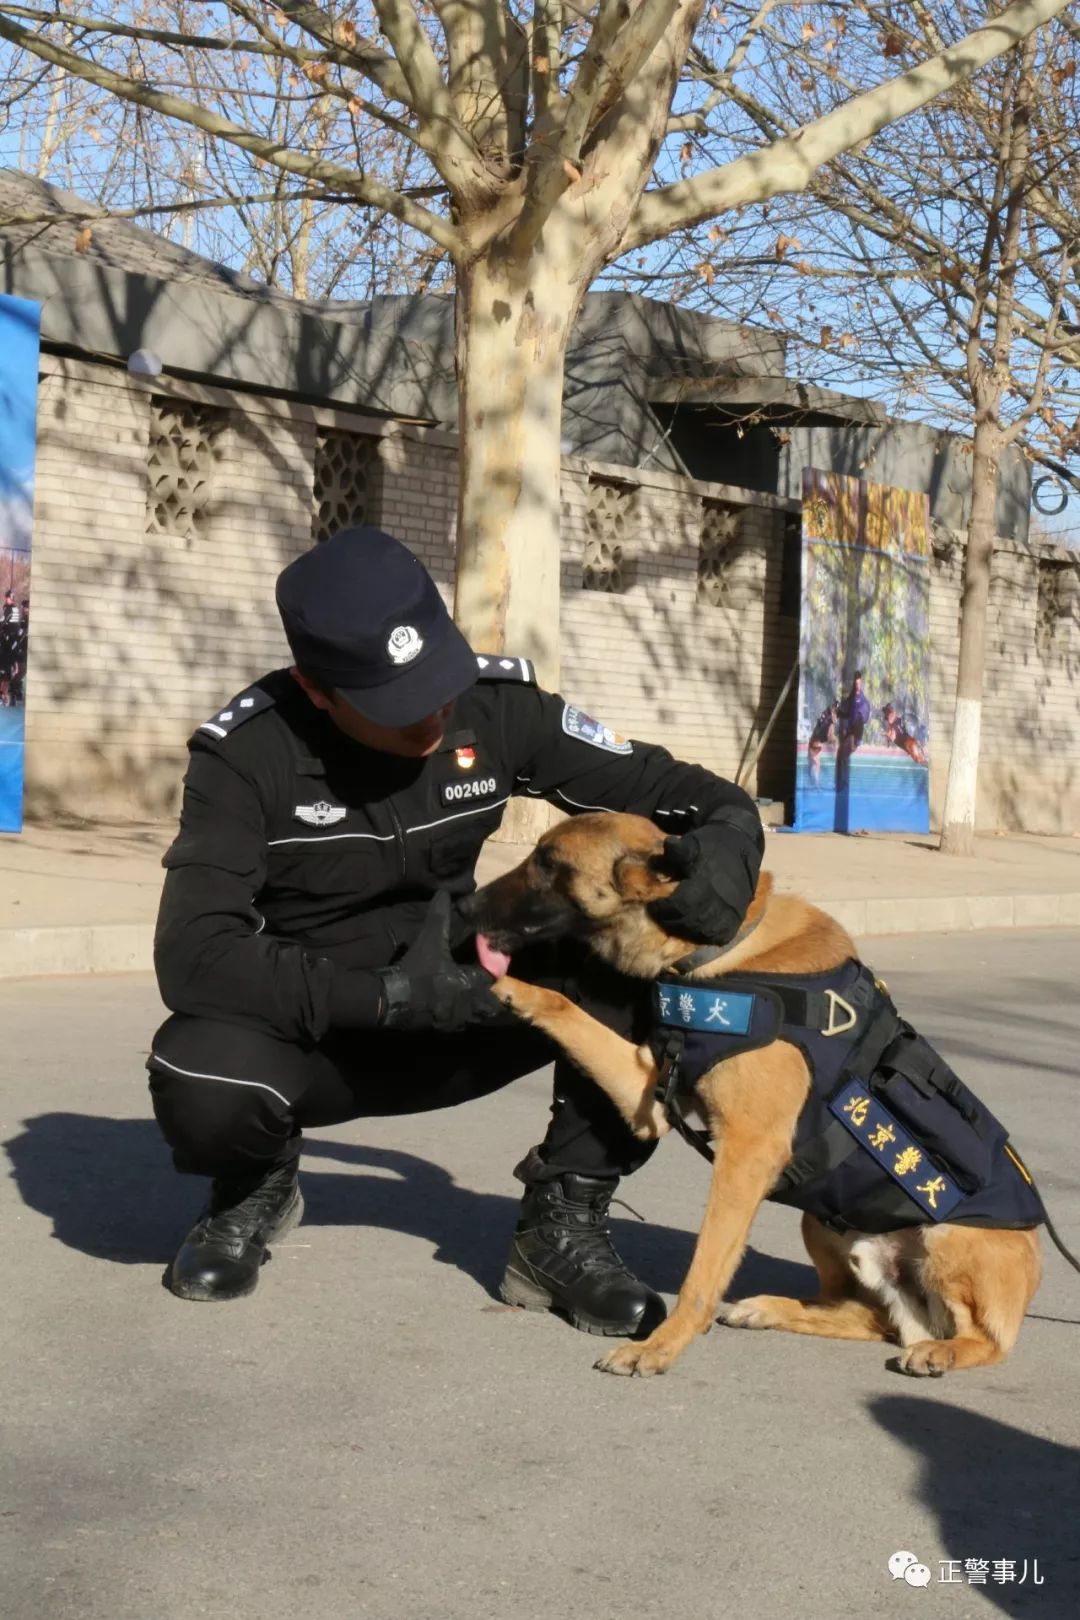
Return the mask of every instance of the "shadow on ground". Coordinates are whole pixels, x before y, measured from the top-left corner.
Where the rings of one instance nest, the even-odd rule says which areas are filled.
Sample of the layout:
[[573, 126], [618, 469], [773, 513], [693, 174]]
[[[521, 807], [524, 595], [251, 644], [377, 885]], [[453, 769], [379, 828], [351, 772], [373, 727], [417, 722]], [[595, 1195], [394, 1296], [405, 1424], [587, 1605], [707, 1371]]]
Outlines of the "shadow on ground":
[[[57, 1112], [32, 1117], [5, 1145], [23, 1201], [51, 1221], [56, 1239], [92, 1258], [120, 1264], [166, 1264], [197, 1213], [206, 1183], [174, 1172], [155, 1123]], [[454, 1266], [492, 1293], [500, 1277], [519, 1202], [515, 1196], [477, 1192], [458, 1184], [444, 1168], [410, 1153], [305, 1137], [302, 1166], [306, 1226], [354, 1226], [395, 1230], [431, 1243], [436, 1261]], [[664, 1293], [676, 1293], [690, 1261], [695, 1234], [670, 1227], [616, 1219], [612, 1228], [626, 1263]], [[731, 1293], [805, 1293], [814, 1289], [812, 1269], [749, 1250]], [[335, 1161], [351, 1167], [344, 1174], [323, 1167]]]
[[[978, 1594], [991, 1605], [1010, 1615], [1062, 1616], [1074, 1612], [1080, 1571], [1080, 1547], [1076, 1531], [1080, 1506], [1080, 1451], [977, 1413], [913, 1395], [876, 1397], [867, 1404], [872, 1419], [921, 1460], [920, 1497], [937, 1517], [944, 1557], [957, 1560], [984, 1559], [991, 1565], [985, 1585], [963, 1584], [957, 1615], [972, 1613], [964, 1604]], [[994, 1580], [994, 1566], [996, 1560], [1014, 1560], [1015, 1582]], [[939, 1568], [931, 1564], [935, 1590], [939, 1588]], [[1044, 1584], [1034, 1584], [1034, 1561]], [[1028, 1579], [1019, 1584], [1026, 1562]]]

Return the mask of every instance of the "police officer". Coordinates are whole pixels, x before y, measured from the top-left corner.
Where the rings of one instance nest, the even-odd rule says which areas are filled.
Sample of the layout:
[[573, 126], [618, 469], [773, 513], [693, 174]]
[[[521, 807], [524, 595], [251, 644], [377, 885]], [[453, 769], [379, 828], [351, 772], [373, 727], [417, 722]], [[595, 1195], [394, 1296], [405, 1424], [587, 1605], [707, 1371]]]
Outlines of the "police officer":
[[[504, 1013], [452, 903], [475, 890], [474, 864], [512, 794], [541, 797], [572, 813], [599, 808], [639, 812], [670, 832], [668, 859], [680, 878], [662, 921], [685, 938], [723, 941], [735, 933], [753, 892], [762, 846], [761, 821], [746, 794], [700, 767], [678, 763], [662, 748], [629, 741], [537, 686], [528, 662], [516, 657], [474, 654], [456, 628], [426, 570], [400, 542], [374, 528], [341, 531], [291, 563], [277, 579], [277, 602], [295, 664], [258, 680], [194, 732], [178, 836], [169, 851], [154, 950], [160, 990], [172, 1015], [157, 1033], [148, 1065], [154, 1109], [179, 1170], [213, 1178], [209, 1201], [166, 1274], [173, 1293], [191, 1300], [229, 1300], [253, 1291], [268, 1245], [302, 1216], [297, 1170], [301, 1131], [364, 1116], [417, 1112], [480, 1097], [555, 1059], [555, 1099], [547, 1135], [514, 1171], [526, 1188], [502, 1292], [515, 1303], [559, 1310], [584, 1330], [615, 1335], [649, 1331], [664, 1315], [663, 1302], [624, 1267], [607, 1236], [607, 1213], [617, 1181], [648, 1157], [601, 1092], [537, 1033]], [[648, 996], [580, 950], [519, 955], [514, 971], [559, 986], [623, 1034], [643, 1035]]]

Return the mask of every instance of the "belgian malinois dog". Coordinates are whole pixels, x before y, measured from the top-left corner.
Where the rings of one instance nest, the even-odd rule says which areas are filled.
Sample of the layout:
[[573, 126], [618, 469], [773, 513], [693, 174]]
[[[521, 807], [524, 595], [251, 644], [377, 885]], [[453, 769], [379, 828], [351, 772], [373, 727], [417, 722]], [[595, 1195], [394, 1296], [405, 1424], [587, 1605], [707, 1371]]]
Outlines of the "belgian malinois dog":
[[[689, 1270], [672, 1313], [645, 1341], [620, 1344], [595, 1364], [609, 1373], [644, 1376], [666, 1371], [693, 1338], [719, 1320], [728, 1326], [900, 1344], [896, 1369], [920, 1377], [996, 1363], [1009, 1355], [1042, 1273], [1038, 1229], [965, 1225], [945, 1220], [878, 1233], [838, 1232], [808, 1213], [803, 1216], [803, 1237], [820, 1282], [813, 1301], [766, 1295], [720, 1304], [742, 1256], [754, 1215], [790, 1162], [796, 1127], [810, 1090], [811, 1070], [797, 1045], [778, 1039], [717, 1063], [698, 1078], [694, 1096], [711, 1141], [715, 1164], [705, 1214]], [[635, 1047], [560, 994], [505, 975], [511, 952], [534, 940], [576, 936], [620, 973], [656, 981], [696, 947], [663, 931], [648, 906], [676, 886], [663, 867], [664, 834], [640, 816], [602, 813], [568, 819], [544, 835], [524, 863], [472, 896], [469, 909], [484, 964], [499, 974], [494, 994], [525, 1020], [546, 1032], [600, 1085], [640, 1140], [667, 1134], [671, 1120], [656, 1096], [660, 1067], [650, 1044]], [[834, 919], [798, 897], [774, 893], [771, 876], [762, 874], [742, 931], [719, 958], [681, 975], [680, 984], [721, 985], [725, 974], [823, 974], [857, 957], [852, 940]]]

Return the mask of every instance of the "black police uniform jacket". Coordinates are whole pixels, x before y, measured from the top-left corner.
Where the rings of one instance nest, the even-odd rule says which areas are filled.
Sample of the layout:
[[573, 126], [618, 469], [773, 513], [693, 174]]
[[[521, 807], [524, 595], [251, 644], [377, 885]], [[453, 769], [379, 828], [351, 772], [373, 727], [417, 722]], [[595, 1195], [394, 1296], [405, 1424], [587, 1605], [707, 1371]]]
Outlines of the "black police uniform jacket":
[[475, 889], [474, 869], [484, 841], [498, 826], [511, 795], [543, 797], [569, 813], [600, 809], [639, 812], [673, 835], [716, 821], [730, 825], [733, 843], [755, 874], [762, 840], [759, 816], [746, 793], [698, 766], [676, 762], [664, 748], [626, 740], [535, 685], [527, 660], [495, 657], [482, 660], [478, 684], [456, 700], [441, 749], [423, 760], [406, 760], [369, 750], [344, 735], [283, 670], [271, 673], [238, 696], [192, 736], [179, 833], [163, 861], [167, 870], [155, 939], [155, 962], [163, 1001], [174, 1011], [246, 1024], [289, 1040], [318, 1041], [332, 1026], [365, 1027], [376, 1022], [379, 984], [371, 970], [391, 965], [415, 938], [431, 898], [439, 889], [460, 897]]

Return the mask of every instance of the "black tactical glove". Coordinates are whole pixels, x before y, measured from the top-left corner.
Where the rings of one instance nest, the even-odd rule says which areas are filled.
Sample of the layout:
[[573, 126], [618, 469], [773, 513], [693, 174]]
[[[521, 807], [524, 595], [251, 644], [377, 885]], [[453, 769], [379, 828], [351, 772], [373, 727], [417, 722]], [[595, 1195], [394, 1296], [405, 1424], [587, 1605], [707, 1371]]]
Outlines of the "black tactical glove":
[[712, 822], [681, 837], [670, 837], [665, 842], [662, 867], [680, 882], [670, 896], [653, 902], [647, 909], [660, 926], [678, 937], [702, 943], [721, 945], [732, 940], [743, 920], [754, 893], [761, 861], [761, 833], [755, 838], [746, 830], [729, 822]]
[[379, 1026], [410, 1031], [431, 1030], [447, 1033], [499, 1017], [505, 1009], [491, 993], [492, 976], [479, 966], [460, 966], [451, 956], [449, 942], [451, 903], [449, 894], [442, 890], [431, 902], [415, 941], [398, 964], [378, 972], [382, 987]]

